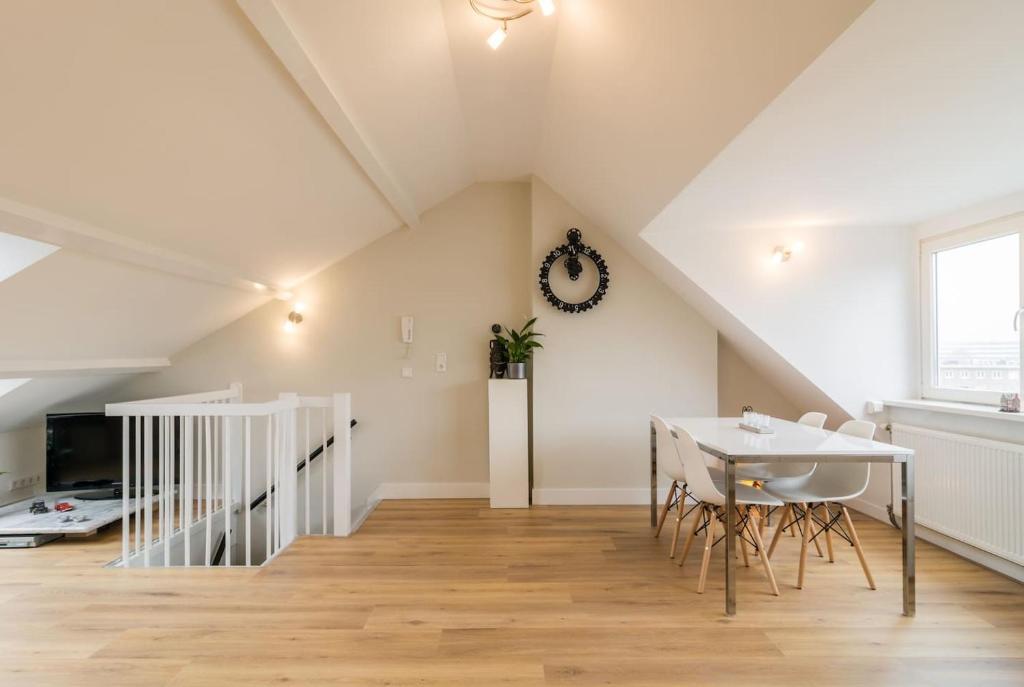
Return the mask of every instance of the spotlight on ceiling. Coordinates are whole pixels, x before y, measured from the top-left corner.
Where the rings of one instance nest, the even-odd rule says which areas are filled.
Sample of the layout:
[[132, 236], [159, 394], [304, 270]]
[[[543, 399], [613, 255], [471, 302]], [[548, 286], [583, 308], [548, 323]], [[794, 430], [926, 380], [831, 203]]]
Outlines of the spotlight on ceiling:
[[487, 39], [488, 45], [495, 50], [502, 45], [508, 34], [508, 22], [525, 17], [533, 12], [535, 7], [539, 8], [542, 15], [549, 16], [555, 12], [555, 5], [554, 0], [468, 0], [471, 7], [478, 14], [502, 24]]
[[504, 25], [494, 31], [487, 40], [488, 45], [493, 49], [497, 50], [507, 37], [507, 30]]

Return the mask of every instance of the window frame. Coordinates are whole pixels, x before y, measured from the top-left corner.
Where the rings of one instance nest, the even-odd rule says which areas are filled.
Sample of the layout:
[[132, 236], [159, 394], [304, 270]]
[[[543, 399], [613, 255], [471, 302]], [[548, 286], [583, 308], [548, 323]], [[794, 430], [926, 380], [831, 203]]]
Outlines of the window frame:
[[[921, 312], [921, 399], [960, 402], [999, 406], [1002, 392], [996, 391], [942, 388], [938, 385], [938, 359], [935, 308], [936, 304], [935, 259], [936, 253], [1014, 234], [1019, 234], [1020, 268], [1018, 290], [1018, 303], [1024, 306], [1024, 212], [1011, 216], [933, 237], [924, 238], [920, 242]], [[1022, 366], [1024, 366], [1024, 313], [1022, 313], [1018, 336]], [[1018, 387], [1016, 391], [1024, 397], [1024, 388], [1020, 385], [1024, 380], [1023, 374], [1018, 376]]]

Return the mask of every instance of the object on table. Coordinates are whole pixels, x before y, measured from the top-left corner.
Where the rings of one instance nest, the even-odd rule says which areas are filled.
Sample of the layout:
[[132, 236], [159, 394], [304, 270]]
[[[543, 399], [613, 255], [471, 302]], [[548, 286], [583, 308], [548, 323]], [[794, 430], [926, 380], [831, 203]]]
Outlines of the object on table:
[[1019, 393], [1001, 393], [1000, 408], [1000, 412], [1015, 413], [1020, 413], [1020, 397]]
[[37, 500], [32, 502], [28, 511], [32, 514], [44, 514], [49, 512], [49, 509], [45, 506], [45, 501], [41, 500]]
[[54, 510], [58, 512], [64, 512], [74, 510], [74, 506], [67, 502], [59, 502], [54, 505]]
[[742, 419], [738, 424], [739, 428], [758, 434], [774, 434], [774, 430], [771, 426], [771, 416], [750, 411], [744, 411]]

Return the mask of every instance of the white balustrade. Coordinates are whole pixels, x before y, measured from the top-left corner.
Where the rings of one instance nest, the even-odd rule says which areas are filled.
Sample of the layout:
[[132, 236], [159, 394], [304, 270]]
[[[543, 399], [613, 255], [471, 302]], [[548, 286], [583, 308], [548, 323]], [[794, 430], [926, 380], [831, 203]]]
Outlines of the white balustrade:
[[300, 534], [348, 536], [351, 525], [351, 401], [349, 393], [318, 397], [282, 394], [275, 401], [243, 404], [240, 384], [225, 390], [107, 405], [106, 415], [122, 417], [123, 522], [121, 566], [125, 567], [176, 566], [251, 565], [270, 561]]

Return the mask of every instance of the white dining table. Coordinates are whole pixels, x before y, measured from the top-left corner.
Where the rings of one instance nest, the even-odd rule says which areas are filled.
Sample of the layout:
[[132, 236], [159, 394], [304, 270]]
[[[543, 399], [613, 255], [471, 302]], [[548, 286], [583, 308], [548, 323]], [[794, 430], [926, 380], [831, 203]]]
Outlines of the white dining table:
[[[914, 475], [914, 451], [906, 448], [777, 419], [772, 420], [773, 434], [756, 434], [739, 427], [740, 418], [675, 417], [666, 419], [669, 426], [689, 432], [703, 451], [724, 461], [725, 475], [727, 532], [735, 531], [737, 524], [736, 499], [736, 465], [751, 463], [833, 463], [852, 462], [895, 463], [901, 466], [902, 555], [903, 571], [903, 615], [915, 616]], [[725, 541], [725, 609], [727, 615], [736, 615], [736, 569], [734, 537], [726, 536]], [[654, 422], [650, 426], [651, 454], [651, 527], [657, 526], [657, 443]]]

